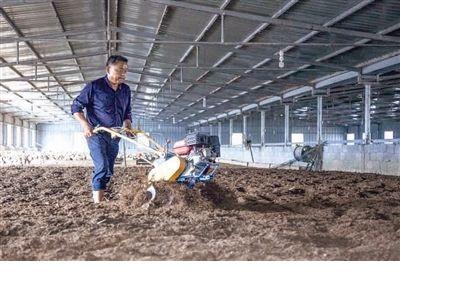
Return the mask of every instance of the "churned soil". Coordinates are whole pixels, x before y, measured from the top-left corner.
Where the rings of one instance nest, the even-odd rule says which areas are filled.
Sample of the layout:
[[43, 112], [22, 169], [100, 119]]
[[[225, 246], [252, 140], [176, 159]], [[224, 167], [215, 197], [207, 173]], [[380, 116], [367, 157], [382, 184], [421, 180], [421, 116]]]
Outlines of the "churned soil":
[[6, 167], [0, 169], [0, 260], [400, 260], [400, 177], [371, 174], [221, 167], [215, 181], [207, 184], [201, 183], [191, 190], [180, 184], [161, 183], [156, 186], [158, 196], [154, 203], [149, 203], [145, 192], [147, 167], [116, 167], [115, 174], [107, 192], [108, 201], [97, 205], [91, 202], [90, 178], [92, 167]]

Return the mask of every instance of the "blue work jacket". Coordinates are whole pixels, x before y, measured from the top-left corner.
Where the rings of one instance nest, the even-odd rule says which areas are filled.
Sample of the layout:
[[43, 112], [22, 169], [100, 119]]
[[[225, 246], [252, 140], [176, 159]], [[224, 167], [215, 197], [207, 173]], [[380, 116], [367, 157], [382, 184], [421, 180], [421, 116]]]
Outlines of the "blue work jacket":
[[78, 96], [74, 100], [71, 107], [71, 113], [82, 112], [85, 107], [86, 109], [86, 118], [89, 124], [93, 127], [99, 126], [110, 127], [122, 127], [124, 119], [128, 119], [132, 122], [131, 111], [131, 92], [129, 86], [123, 83], [119, 85], [119, 88], [115, 91], [111, 86], [106, 76], [90, 82], [86, 85]]

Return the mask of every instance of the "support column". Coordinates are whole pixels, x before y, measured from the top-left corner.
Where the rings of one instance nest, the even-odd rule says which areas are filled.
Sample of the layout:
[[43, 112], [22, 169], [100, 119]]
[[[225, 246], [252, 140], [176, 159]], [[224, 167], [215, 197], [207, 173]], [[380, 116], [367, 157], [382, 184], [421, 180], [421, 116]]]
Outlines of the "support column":
[[222, 134], [222, 122], [218, 122], [218, 131], [219, 143], [222, 144], [222, 136], [221, 138]]
[[18, 122], [20, 123], [18, 127], [18, 132], [19, 138], [18, 143], [18, 147], [23, 147], [23, 121], [21, 120]]
[[285, 116], [284, 123], [284, 140], [285, 146], [287, 146], [289, 142], [290, 131], [289, 130], [289, 120], [290, 108], [288, 104], [285, 104], [285, 111], [284, 118]]
[[212, 137], [213, 133], [213, 125], [211, 124], [209, 124], [209, 133]]
[[22, 146], [25, 148], [29, 148], [29, 123], [27, 121], [23, 121], [23, 125], [22, 130], [23, 134], [22, 139]]
[[230, 119], [229, 122], [229, 145], [232, 145], [232, 141], [233, 125], [233, 119]]
[[21, 145], [19, 145], [23, 148], [26, 147], [25, 130], [25, 128], [22, 121], [22, 126], [20, 130], [21, 134]]
[[369, 84], [365, 84], [364, 105], [364, 131], [365, 135], [364, 142], [366, 144], [370, 144], [371, 142], [371, 122], [370, 118], [371, 98], [371, 85]]
[[34, 123], [30, 123], [31, 135], [31, 147], [35, 148], [36, 146], [37, 135], [37, 131], [36, 124]]
[[266, 130], [265, 125], [265, 111], [263, 110], [261, 110], [261, 128], [260, 135], [261, 133], [261, 146], [264, 146], [265, 144], [265, 134]]
[[322, 117], [322, 107], [323, 109], [322, 101], [323, 99], [321, 95], [320, 95], [318, 96], [317, 97], [317, 142], [318, 144], [322, 142], [323, 138], [322, 129], [322, 122], [323, 124]]
[[248, 117], [247, 115], [243, 115], [243, 134], [246, 139], [248, 138], [247, 129], [247, 123]]
[[17, 146], [17, 137], [16, 120], [13, 116], [12, 121], [12, 146], [15, 147]]
[[0, 146], [4, 145], [4, 133], [3, 135], [4, 129], [3, 129], [4, 127], [4, 121], [3, 123], [4, 119], [3, 114], [0, 114]]
[[28, 143], [27, 147], [30, 148], [32, 147], [31, 142], [32, 144], [32, 136], [31, 138], [32, 134], [31, 124], [29, 121], [28, 126]]

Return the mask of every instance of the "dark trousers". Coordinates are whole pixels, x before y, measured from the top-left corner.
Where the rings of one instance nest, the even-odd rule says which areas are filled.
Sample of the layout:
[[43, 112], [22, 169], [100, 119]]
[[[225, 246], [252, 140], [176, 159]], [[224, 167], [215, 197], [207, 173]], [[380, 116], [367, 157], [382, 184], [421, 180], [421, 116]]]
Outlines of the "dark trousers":
[[92, 178], [92, 186], [94, 191], [105, 190], [108, 183], [114, 172], [114, 163], [119, 151], [119, 143], [120, 139], [116, 138], [112, 139], [109, 133], [98, 133], [88, 138], [87, 139], [88, 147], [90, 151], [90, 154], [94, 164], [94, 168]]

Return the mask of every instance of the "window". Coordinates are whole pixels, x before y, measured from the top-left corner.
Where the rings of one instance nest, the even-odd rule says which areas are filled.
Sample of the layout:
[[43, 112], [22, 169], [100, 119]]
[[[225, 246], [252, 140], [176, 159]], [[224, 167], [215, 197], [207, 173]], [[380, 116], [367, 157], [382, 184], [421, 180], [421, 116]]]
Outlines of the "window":
[[232, 133], [232, 145], [242, 145], [243, 138], [243, 134], [241, 133]]
[[292, 133], [291, 136], [291, 140], [292, 144], [301, 143], [305, 142], [304, 141], [304, 137], [303, 133]]
[[385, 131], [384, 134], [384, 139], [390, 140], [388, 139], [393, 139], [393, 131]]
[[[355, 139], [355, 134], [353, 133], [348, 133], [347, 136], [347, 141], [354, 141]], [[348, 145], [354, 145], [354, 142], [347, 142]]]
[[[384, 134], [384, 139], [386, 140], [392, 140], [393, 138], [393, 131], [385, 131]], [[393, 142], [391, 141], [390, 142], [386, 142], [386, 144], [392, 144]]]

